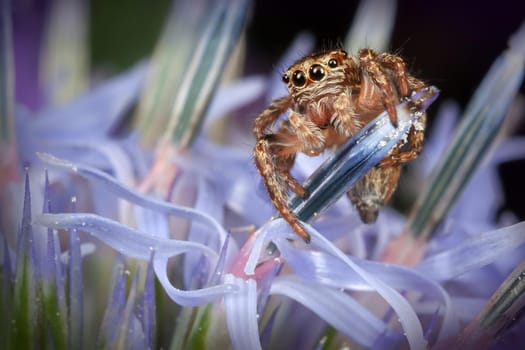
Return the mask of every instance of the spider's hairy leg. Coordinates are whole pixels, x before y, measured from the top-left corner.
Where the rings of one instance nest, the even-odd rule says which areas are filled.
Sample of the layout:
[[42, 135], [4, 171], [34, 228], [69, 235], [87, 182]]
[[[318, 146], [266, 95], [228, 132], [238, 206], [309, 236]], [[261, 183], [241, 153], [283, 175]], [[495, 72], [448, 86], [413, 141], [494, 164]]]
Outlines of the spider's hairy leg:
[[378, 58], [385, 67], [391, 70], [395, 73], [397, 83], [401, 96], [408, 96], [410, 89], [406, 67], [404, 60], [400, 57], [393, 54], [387, 53], [383, 53], [378, 56]]
[[278, 119], [280, 115], [286, 111], [291, 106], [292, 102], [292, 96], [286, 96], [275, 100], [271, 103], [269, 107], [262, 112], [255, 120], [253, 132], [257, 140], [261, 139], [266, 134], [270, 133], [269, 129], [274, 122]]
[[335, 99], [333, 106], [336, 112], [330, 117], [330, 122], [339, 134], [349, 137], [354, 134], [358, 132], [363, 126], [362, 122], [356, 113], [354, 109], [355, 108], [350, 95], [346, 93], [342, 93]]
[[288, 119], [289, 123], [283, 123], [283, 129], [290, 129], [289, 133], [296, 135], [298, 140], [298, 144], [302, 145], [299, 149], [307, 155], [317, 155], [324, 149], [325, 139], [320, 128], [302, 114], [292, 111], [290, 114]]
[[361, 49], [358, 53], [358, 59], [363, 71], [363, 80], [367, 79], [367, 77], [376, 85], [379, 90], [383, 105], [388, 113], [391, 123], [397, 128], [397, 113], [396, 109], [397, 95], [397, 91], [392, 83], [388, 74], [384, 69], [382, 64], [379, 60], [377, 55], [372, 49]]
[[380, 167], [389, 167], [405, 163], [415, 159], [419, 156], [423, 147], [425, 127], [426, 127], [426, 113], [422, 113], [416, 120], [412, 126], [409, 133], [407, 147], [408, 149], [404, 150], [405, 146], [401, 143], [395, 146], [389, 155], [382, 160], [379, 164]]
[[285, 221], [287, 221], [296, 233], [307, 243], [310, 241], [310, 237], [295, 215], [288, 206], [288, 186], [301, 196], [301, 188], [305, 196], [304, 190], [300, 184], [289, 174], [289, 170], [293, 164], [297, 150], [297, 138], [292, 134], [282, 132], [275, 134], [265, 135], [259, 139], [255, 147], [254, 154], [255, 162], [259, 172], [263, 178], [271, 200]]

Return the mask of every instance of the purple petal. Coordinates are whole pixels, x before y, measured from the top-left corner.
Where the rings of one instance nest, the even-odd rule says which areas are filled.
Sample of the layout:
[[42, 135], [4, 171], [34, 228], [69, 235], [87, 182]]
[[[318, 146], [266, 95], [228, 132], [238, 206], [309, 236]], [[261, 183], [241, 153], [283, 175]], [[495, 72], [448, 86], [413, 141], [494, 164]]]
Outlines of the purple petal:
[[348, 295], [343, 292], [314, 283], [310, 283], [296, 276], [282, 276], [277, 278], [272, 285], [270, 293], [273, 295], [283, 295], [295, 300], [311, 310], [339, 331], [346, 335], [365, 347], [370, 347], [382, 333], [387, 332], [387, 326], [378, 318]]
[[498, 146], [491, 160], [491, 164], [497, 164], [514, 160], [521, 159], [525, 158], [525, 137], [521, 136], [517, 136], [509, 139], [503, 140]]
[[193, 306], [205, 304], [222, 298], [225, 294], [235, 292], [235, 286], [225, 284], [189, 291], [181, 290], [173, 286], [167, 274], [168, 261], [170, 257], [185, 253], [204, 253], [210, 260], [212, 266], [216, 265], [217, 254], [207, 246], [193, 242], [164, 239], [133, 230], [117, 222], [92, 214], [45, 214], [37, 217], [36, 222], [42, 225], [56, 229], [75, 229], [88, 232], [121, 253], [128, 256], [144, 260], [148, 260], [152, 251], [155, 252], [154, 268], [156, 274], [167, 293], [175, 302], [185, 306]]
[[88, 94], [80, 97], [71, 103], [58, 108], [49, 109], [40, 113], [33, 123], [25, 126], [33, 137], [51, 140], [58, 137], [71, 140], [86, 139], [101, 136], [107, 136], [114, 128], [137, 97], [145, 75], [146, 64], [139, 64], [128, 71], [102, 84]]
[[[411, 347], [416, 348], [423, 348], [426, 343], [423, 334], [422, 327], [416, 314], [405, 298], [381, 280], [377, 279], [373, 274], [368, 272], [359, 266], [319, 233], [310, 226], [306, 225], [308, 231], [312, 236], [312, 246], [318, 248], [326, 253], [332, 255], [340, 260], [358, 275], [375, 291], [381, 295], [394, 310], [397, 313], [399, 321], [403, 327], [408, 341]], [[277, 245], [280, 250], [283, 242], [286, 238], [294, 237], [291, 229], [288, 224], [281, 219], [278, 219], [270, 222], [259, 230], [259, 235], [254, 245], [252, 255], [258, 256], [261, 250], [258, 250], [259, 245], [258, 241], [273, 240]]]
[[231, 235], [228, 235], [226, 240], [220, 252], [219, 257], [212, 276], [211, 277], [209, 283], [211, 285], [219, 284], [223, 277], [224, 273], [226, 270], [226, 258], [228, 250], [229, 243], [231, 239]]
[[119, 336], [118, 345], [125, 344], [124, 349], [137, 349], [137, 350], [146, 348], [146, 337], [143, 331], [141, 322], [135, 314], [138, 295], [138, 291], [137, 291], [140, 269], [136, 269], [128, 294], [126, 303], [122, 315], [121, 314], [123, 324]]
[[244, 220], [241, 225], [253, 224], [258, 225], [263, 223], [271, 216], [275, 209], [267, 199], [267, 195], [263, 198], [259, 197], [254, 189], [260, 178], [254, 166], [251, 153], [252, 149], [247, 152], [241, 149], [211, 143], [202, 139], [196, 142], [193, 148], [196, 153], [189, 157], [176, 162], [182, 167], [198, 174], [201, 174], [217, 188], [225, 199], [228, 208]]
[[525, 221], [514, 225], [478, 235], [441, 253], [428, 257], [417, 266], [417, 270], [423, 274], [437, 281], [444, 281], [455, 278], [465, 273], [478, 270], [482, 267], [493, 262], [497, 259], [504, 257], [510, 253], [525, 242]]
[[460, 113], [457, 103], [450, 101], [445, 101], [440, 106], [435, 119], [436, 122], [428, 136], [425, 137], [425, 146], [420, 157], [418, 159], [417, 163], [420, 167], [423, 175], [428, 176], [437, 163], [449, 143], [454, 130], [456, 127], [458, 117]]
[[121, 263], [115, 265], [113, 279], [114, 283], [111, 294], [110, 300], [106, 308], [99, 333], [98, 346], [106, 348], [112, 348], [114, 345], [119, 333], [122, 320], [122, 312], [125, 306], [126, 273], [123, 264]]
[[21, 274], [27, 269], [31, 276], [25, 276], [30, 279], [23, 282], [30, 282], [30, 289], [36, 286], [37, 275], [39, 265], [36, 258], [33, 235], [33, 229], [31, 223], [31, 197], [29, 179], [29, 175], [26, 171], [25, 180], [24, 197], [21, 226], [17, 238], [16, 263], [15, 268], [16, 280], [21, 282], [16, 284], [22, 283], [22, 278]]
[[225, 277], [225, 282], [237, 286], [238, 292], [225, 295], [224, 302], [228, 328], [232, 345], [234, 349], [262, 349], [259, 337], [258, 328], [258, 322], [259, 316], [257, 313], [257, 290], [255, 280], [238, 278], [228, 273]]
[[68, 320], [69, 326], [69, 340], [68, 338], [70, 348], [78, 346], [83, 343], [83, 323], [84, 317], [83, 292], [82, 259], [80, 249], [80, 240], [76, 229], [71, 229], [70, 234], [69, 257], [68, 286], [69, 296], [68, 294], [69, 308]]
[[213, 97], [206, 113], [204, 128], [206, 131], [217, 119], [238, 109], [253, 101], [262, 95], [266, 86], [266, 78], [262, 76], [254, 76], [244, 78], [226, 85], [223, 85], [219, 87]]
[[39, 154], [39, 157], [48, 164], [59, 168], [66, 169], [97, 183], [107, 190], [112, 192], [118, 196], [140, 206], [154, 210], [159, 212], [177, 216], [207, 225], [211, 228], [211, 231], [220, 236], [222, 245], [228, 233], [223, 228], [217, 221], [207, 214], [189, 207], [179, 206], [152, 198], [139, 193], [128, 188], [118, 182], [112, 177], [103, 172], [91, 167], [81, 165], [54, 157], [47, 154]]
[[39, 216], [35, 219], [35, 223], [55, 229], [74, 229], [88, 232], [114, 249], [127, 256], [145, 260], [149, 260], [151, 252], [155, 251], [155, 257], [164, 257], [168, 258], [180, 254], [188, 252], [194, 252], [203, 253], [208, 257], [213, 260], [217, 259], [217, 252], [202, 244], [186, 241], [173, 240], [160, 238], [154, 235], [150, 235], [132, 229], [115, 221], [99, 216], [92, 214], [79, 213], [77, 214], [44, 214]]
[[396, 1], [382, 0], [369, 0], [365, 1], [360, 1], [360, 4], [355, 13], [351, 28], [347, 34], [345, 41], [345, 48], [351, 52], [357, 52], [357, 50], [364, 47], [368, 47], [380, 52], [388, 50], [390, 39], [395, 21], [396, 9]]
[[[276, 241], [283, 256], [294, 272], [305, 279], [315, 281], [327, 286], [360, 291], [369, 291], [374, 290], [362, 277], [358, 276], [342, 261], [330, 254], [320, 251], [303, 250], [298, 248], [286, 240], [282, 239]], [[414, 270], [401, 266], [386, 264], [349, 257], [356, 264], [375, 277], [393, 288], [400, 290], [415, 291], [424, 295], [426, 299], [430, 298], [443, 305], [443, 325], [440, 335], [441, 339], [459, 331], [459, 325], [455, 321], [455, 317], [448, 294], [439, 284]]]
[[154, 349], [154, 335], [156, 323], [156, 310], [154, 277], [153, 264], [154, 254], [153, 252], [151, 258], [147, 266], [147, 271], [145, 281], [144, 290], [141, 301], [142, 311], [141, 309], [142, 314], [141, 318], [142, 322], [143, 331], [146, 338], [145, 342], [147, 347], [150, 349]]
[[[223, 216], [224, 206], [222, 202], [222, 197], [217, 189], [213, 187], [205, 180], [198, 176], [197, 183], [197, 196], [195, 204], [195, 209], [201, 212], [206, 213], [212, 217], [220, 223], [223, 221]], [[197, 223], [192, 223], [187, 238], [190, 241], [204, 244], [211, 247], [216, 247], [217, 251], [220, 250], [218, 237], [215, 235], [210, 235], [208, 228], [204, 225]], [[199, 271], [199, 274], [203, 276], [208, 274], [208, 267], [201, 264], [202, 256], [195, 254], [191, 255], [187, 254], [184, 261], [184, 280], [186, 286], [192, 286], [191, 281], [197, 276], [194, 272]], [[205, 270], [201, 268], [206, 267]], [[195, 269], [199, 266], [198, 270]]]

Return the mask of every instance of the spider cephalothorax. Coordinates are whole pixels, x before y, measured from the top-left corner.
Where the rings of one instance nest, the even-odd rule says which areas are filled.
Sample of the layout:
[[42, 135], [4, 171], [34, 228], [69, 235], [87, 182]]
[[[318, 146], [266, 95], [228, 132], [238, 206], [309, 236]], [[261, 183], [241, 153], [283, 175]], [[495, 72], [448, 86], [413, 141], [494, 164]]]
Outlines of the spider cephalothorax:
[[[397, 126], [396, 104], [411, 92], [424, 88], [425, 84], [407, 73], [404, 62], [399, 56], [387, 53], [377, 54], [370, 49], [361, 49], [354, 58], [342, 50], [335, 50], [307, 56], [293, 64], [283, 75], [283, 81], [287, 86], [289, 95], [273, 101], [270, 106], [257, 117], [254, 128], [256, 143], [254, 156], [257, 167], [263, 178], [271, 199], [280, 214], [305, 241], [309, 241], [309, 235], [287, 205], [289, 188], [300, 196], [306, 196], [305, 189], [289, 174], [297, 153], [302, 152], [312, 157], [334, 146], [339, 146], [385, 109], [393, 125]], [[421, 150], [426, 116], [423, 114], [411, 130], [408, 147], [402, 149], [401, 144], [394, 148], [389, 155], [352, 187], [348, 194], [364, 222], [375, 222], [378, 211], [390, 198], [397, 184], [401, 164], [416, 158]], [[277, 131], [272, 131], [272, 126], [279, 116], [289, 109], [288, 117], [280, 124]]]

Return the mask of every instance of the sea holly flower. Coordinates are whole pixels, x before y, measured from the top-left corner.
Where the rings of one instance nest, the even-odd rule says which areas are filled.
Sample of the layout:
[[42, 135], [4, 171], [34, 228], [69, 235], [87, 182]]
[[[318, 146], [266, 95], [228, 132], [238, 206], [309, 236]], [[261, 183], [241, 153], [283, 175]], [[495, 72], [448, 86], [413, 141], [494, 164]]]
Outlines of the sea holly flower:
[[[223, 86], [217, 81], [204, 87], [202, 77], [189, 75], [177, 79], [176, 65], [164, 66], [173, 46], [159, 46], [153, 63], [133, 70], [74, 101], [39, 117], [39, 123], [17, 124], [18, 139], [25, 163], [32, 163], [26, 180], [17, 252], [3, 239], [2, 279], [7, 303], [16, 298], [14, 313], [22, 331], [31, 332], [40, 319], [47, 319], [52, 328], [35, 327], [30, 336], [16, 339], [26, 347], [46, 343], [56, 347], [75, 346], [82, 342], [78, 331], [83, 320], [91, 336], [103, 347], [241, 348], [339, 348], [356, 344], [364, 348], [423, 348], [476, 334], [475, 341], [511, 337], [520, 325], [510, 321], [519, 314], [522, 295], [518, 279], [524, 239], [523, 222], [504, 227], [496, 221], [474, 221], [464, 210], [474, 202], [484, 214], [494, 209], [478, 200], [467, 187], [454, 208], [419, 251], [421, 260], [413, 268], [386, 261], [384, 251], [403, 229], [407, 218], [388, 207], [373, 226], [362, 225], [347, 201], [335, 199], [404, 134], [383, 122], [368, 125], [368, 136], [356, 135], [345, 148], [321, 165], [329, 155], [313, 159], [298, 156], [296, 177], [305, 179], [319, 169], [306, 183], [319, 193], [306, 201], [291, 200], [302, 220], [308, 221], [315, 212], [316, 218], [305, 225], [313, 240], [308, 246], [299, 240], [283, 219], [271, 219], [274, 212], [252, 164], [249, 129], [230, 113], [253, 99], [278, 95], [275, 83], [279, 76], [242, 78]], [[475, 108], [502, 116], [516, 93], [523, 65], [524, 34], [516, 34], [508, 52], [501, 57], [476, 98]], [[215, 34], [237, 33], [236, 16], [242, 16], [245, 3], [233, 1], [234, 10], [211, 10], [210, 27], [194, 33], [200, 59], [193, 61], [198, 71], [219, 73], [228, 59], [223, 55], [230, 42], [228, 38], [214, 46], [207, 40]], [[135, 187], [150, 170], [156, 131], [170, 123], [174, 145], [161, 159], [174, 173], [162, 190], [153, 194], [148, 186]], [[122, 122], [125, 111], [141, 97], [141, 110], [147, 110], [149, 98], [140, 89], [147, 73], [147, 87], [153, 86], [166, 103], [153, 104], [155, 114], [166, 109], [174, 119], [135, 117], [136, 130], [119, 139], [109, 131]], [[477, 172], [478, 180], [497, 197], [497, 188], [493, 180], [494, 165], [505, 159], [523, 158], [520, 139], [512, 139], [496, 148], [495, 157]], [[88, 269], [89, 260], [81, 257], [86, 248], [100, 260], [108, 253], [92, 252], [92, 238], [119, 253], [118, 257]], [[217, 122], [228, 122], [227, 134], [239, 136], [242, 142], [217, 144], [211, 134]], [[103, 270], [114, 273], [102, 297], [95, 290], [96, 281], [84, 283], [93, 270], [100, 281]], [[359, 16], [365, 18], [369, 10], [393, 17], [391, 6], [386, 12], [377, 9], [393, 2], [365, 1]], [[455, 111], [442, 106], [437, 130], [452, 130]], [[182, 82], [188, 90], [159, 85], [154, 78], [164, 74]], [[290, 53], [309, 51], [310, 37], [300, 36]], [[69, 257], [65, 264], [59, 258], [60, 240], [70, 238]], [[85, 135], [66, 117], [84, 112]], [[409, 126], [413, 111], [400, 106], [401, 128]], [[91, 320], [85, 311], [103, 304], [99, 324]], [[443, 149], [444, 136], [430, 136], [427, 146]], [[182, 1], [172, 10], [180, 17], [194, 8]], [[373, 47], [382, 48], [389, 34], [367, 36], [381, 38]], [[492, 115], [477, 114], [476, 125], [483, 125]], [[191, 20], [167, 24], [166, 33]], [[497, 96], [490, 96], [493, 86], [503, 87]], [[46, 181], [41, 166], [49, 168], [50, 181]], [[512, 85], [498, 80], [507, 76], [514, 77]], [[47, 303], [31, 303], [44, 294]], [[12, 334], [5, 326], [6, 337], [14, 345]], [[78, 272], [81, 264], [85, 266], [83, 282]], [[38, 287], [41, 282], [50, 293], [42, 294]], [[191, 58], [191, 53], [181, 49], [177, 54]], [[495, 292], [489, 308], [481, 309]], [[487, 143], [474, 152], [486, 153]], [[389, 32], [380, 24], [371, 29]], [[154, 293], [154, 279], [162, 288]], [[375, 23], [393, 23], [391, 17]], [[283, 66], [295, 59], [287, 55]], [[476, 161], [463, 174], [471, 174]], [[359, 45], [348, 39], [348, 48]], [[11, 277], [15, 269], [18, 277], [14, 283]], [[428, 162], [439, 157], [421, 157]], [[117, 213], [114, 203], [123, 203]], [[35, 140], [23, 143], [30, 134]], [[357, 24], [352, 32], [364, 30]]]

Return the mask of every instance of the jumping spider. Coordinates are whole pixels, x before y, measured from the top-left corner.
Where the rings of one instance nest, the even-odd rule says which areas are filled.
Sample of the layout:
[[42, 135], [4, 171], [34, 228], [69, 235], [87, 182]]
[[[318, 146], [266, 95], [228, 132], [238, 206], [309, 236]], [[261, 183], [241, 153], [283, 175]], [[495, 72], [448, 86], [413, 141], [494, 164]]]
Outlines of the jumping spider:
[[[397, 55], [386, 53], [377, 54], [372, 49], [360, 49], [354, 58], [341, 49], [309, 55], [295, 63], [283, 74], [282, 78], [290, 94], [276, 100], [256, 118], [253, 130], [256, 138], [254, 154], [256, 166], [263, 179], [273, 203], [281, 215], [299, 236], [309, 243], [310, 236], [288, 206], [288, 188], [303, 198], [308, 196], [304, 188], [289, 174], [297, 153], [302, 152], [309, 156], [315, 156], [327, 149], [338, 147], [383, 111], [387, 110], [392, 125], [397, 126], [396, 106], [402, 98], [427, 86], [407, 73], [404, 61]], [[373, 168], [349, 190], [348, 196], [358, 211], [363, 222], [370, 223], [375, 221], [380, 208], [388, 202], [396, 187], [402, 164], [418, 157], [423, 143], [426, 117], [423, 113], [410, 129], [408, 144], [399, 143], [377, 166]], [[288, 118], [282, 121], [276, 133], [270, 129], [281, 114], [289, 110]]]

